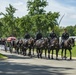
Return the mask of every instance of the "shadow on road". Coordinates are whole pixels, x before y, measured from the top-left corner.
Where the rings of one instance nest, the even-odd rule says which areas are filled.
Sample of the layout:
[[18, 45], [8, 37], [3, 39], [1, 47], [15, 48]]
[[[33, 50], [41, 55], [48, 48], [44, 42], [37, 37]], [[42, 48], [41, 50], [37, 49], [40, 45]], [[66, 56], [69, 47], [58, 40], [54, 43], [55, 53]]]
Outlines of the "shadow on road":
[[[73, 70], [73, 68], [57, 67], [53, 67], [51, 66], [49, 67], [50, 66], [36, 65], [32, 65], [27, 63], [25, 64], [18, 64], [13, 62], [9, 63], [10, 62], [1, 61], [0, 64], [0, 75], [66, 75], [66, 73], [64, 73], [64, 71], [69, 70]], [[62, 74], [61, 71], [63, 71], [63, 72]]]
[[31, 59], [31, 57], [27, 56], [22, 56], [24, 55], [20, 56], [22, 55], [18, 56], [20, 55], [14, 55], [10, 54], [12, 55], [5, 55], [9, 58], [14, 59]]
[[[68, 74], [69, 75], [66, 71], [74, 70], [75, 68], [61, 67], [57, 67], [51, 66], [47, 65], [49, 66], [41, 65], [36, 65], [28, 63], [23, 63], [25, 62], [20, 63], [14, 62], [8, 62], [8, 60], [0, 60], [0, 75], [67, 75]], [[29, 59], [29, 60], [34, 58], [36, 57], [30, 58], [29, 56], [25, 56], [14, 54], [7, 54], [9, 53], [5, 54], [7, 56], [11, 59]], [[60, 61], [65, 61], [63, 60], [57, 60]], [[47, 60], [46, 58], [45, 62]], [[44, 57], [43, 59], [45, 59]], [[67, 61], [69, 61], [68, 59]], [[41, 63], [43, 63], [42, 61]]]

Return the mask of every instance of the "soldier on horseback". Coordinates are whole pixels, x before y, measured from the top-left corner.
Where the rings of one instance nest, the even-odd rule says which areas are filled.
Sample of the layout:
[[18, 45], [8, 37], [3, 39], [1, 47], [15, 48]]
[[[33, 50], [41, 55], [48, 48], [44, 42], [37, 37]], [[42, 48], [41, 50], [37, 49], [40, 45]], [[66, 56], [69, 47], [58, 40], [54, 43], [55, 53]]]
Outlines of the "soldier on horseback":
[[30, 35], [27, 30], [26, 33], [24, 37], [24, 39], [29, 39], [30, 37]]
[[55, 33], [53, 29], [52, 32], [50, 34], [50, 38], [53, 39], [57, 37], [56, 33]]
[[56, 59], [58, 59], [58, 55], [59, 47], [59, 40], [55, 32], [54, 31], [53, 29], [49, 36], [50, 38], [49, 39], [48, 52], [48, 57], [50, 60], [50, 51], [52, 51], [51, 59], [52, 58], [53, 60], [53, 54], [55, 49], [56, 53]]
[[42, 38], [42, 34], [39, 30], [36, 35], [36, 40], [38, 40]]
[[49, 36], [51, 41], [49, 42], [52, 43], [52, 42], [56, 37], [57, 39], [57, 36], [55, 32], [54, 31], [53, 29]]
[[63, 46], [64, 44], [64, 43], [69, 37], [69, 32], [68, 34], [67, 29], [64, 29], [64, 31], [61, 37], [62, 43]]

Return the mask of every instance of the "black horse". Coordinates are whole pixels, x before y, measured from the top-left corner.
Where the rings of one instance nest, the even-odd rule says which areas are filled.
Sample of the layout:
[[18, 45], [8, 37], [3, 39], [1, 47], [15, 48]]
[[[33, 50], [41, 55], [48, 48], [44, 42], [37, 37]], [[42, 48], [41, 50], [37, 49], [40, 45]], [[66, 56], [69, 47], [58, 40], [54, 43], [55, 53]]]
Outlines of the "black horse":
[[22, 45], [23, 41], [24, 40], [21, 39], [13, 41], [13, 48], [14, 48], [16, 53], [21, 54], [22, 54]]
[[75, 39], [74, 38], [70, 38], [66, 40], [66, 42], [65, 40], [63, 44], [61, 44], [62, 49], [61, 56], [63, 60], [63, 52], [65, 49], [65, 61], [66, 59], [66, 50], [69, 50], [70, 54], [70, 61], [72, 58], [72, 52], [71, 51], [73, 46], [75, 46]]
[[34, 38], [30, 37], [32, 38], [28, 39], [28, 47], [29, 51], [28, 55], [31, 56], [32, 56], [32, 51], [34, 56], [34, 45], [35, 41]]
[[50, 51], [52, 51], [51, 60], [52, 58], [53, 60], [53, 54], [54, 52], [53, 51], [56, 50], [56, 59], [58, 59], [58, 55], [59, 47], [59, 38], [53, 38], [55, 39], [51, 39], [49, 40], [48, 51], [48, 57], [50, 60]]
[[48, 47], [49, 43], [49, 39], [47, 38], [43, 38], [44, 42], [43, 44], [43, 48], [45, 55], [45, 59], [47, 56]]
[[27, 53], [26, 52], [28, 48], [28, 40], [27, 39], [23, 39], [22, 45], [21, 46], [22, 50], [22, 54], [25, 56]]
[[35, 42], [35, 46], [37, 54], [38, 59], [39, 57], [42, 58], [42, 49], [43, 51], [42, 46], [43, 48], [42, 44], [43, 40], [40, 39]]
[[35, 42], [35, 47], [37, 52], [37, 56], [38, 58], [42, 58], [42, 54], [44, 49], [45, 51], [45, 58], [46, 56], [47, 51], [46, 53], [47, 49], [48, 45], [47, 47], [48, 43], [48, 39], [46, 38], [42, 38], [44, 39], [40, 39]]
[[11, 41], [6, 41], [6, 50], [5, 50], [6, 52], [9, 48], [10, 53], [14, 52], [13, 51], [13, 42]]

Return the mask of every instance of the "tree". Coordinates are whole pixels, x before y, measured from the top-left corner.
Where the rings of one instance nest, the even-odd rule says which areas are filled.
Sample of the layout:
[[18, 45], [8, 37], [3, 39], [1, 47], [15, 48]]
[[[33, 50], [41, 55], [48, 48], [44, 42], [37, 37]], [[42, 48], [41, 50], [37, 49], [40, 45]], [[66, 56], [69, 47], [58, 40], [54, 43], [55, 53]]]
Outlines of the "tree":
[[31, 31], [33, 26], [32, 27], [31, 17], [28, 15], [24, 16], [23, 16], [20, 21], [21, 21], [20, 24], [21, 31], [23, 34], [23, 36], [26, 32], [26, 31], [30, 32]]
[[55, 25], [54, 30], [58, 37], [60, 36], [60, 30], [58, 26], [56, 26]]
[[70, 36], [74, 36], [74, 27], [72, 26], [67, 26], [66, 28], [68, 32], [70, 35]]
[[[2, 36], [2, 27], [3, 27], [3, 23], [0, 21], [0, 37]], [[1, 20], [1, 19], [0, 19]]]
[[73, 33], [75, 37], [76, 35], [76, 25], [72, 28], [74, 28], [74, 32]]
[[29, 15], [26, 15], [20, 18], [18, 16], [17, 18], [13, 16], [15, 15], [14, 14], [16, 10], [10, 3], [8, 8], [7, 6], [6, 9], [6, 13], [2, 13], [2, 11], [0, 14], [4, 16], [4, 17], [0, 19], [0, 21], [3, 25], [2, 27], [1, 25], [1, 30], [3, 33], [1, 35], [3, 34], [3, 36], [8, 36], [12, 35], [20, 37], [24, 36], [24, 35], [26, 32], [27, 30], [33, 37], [35, 34], [37, 30], [38, 32], [38, 30], [42, 32], [44, 36], [47, 36], [47, 33], [49, 33], [49, 31], [55, 28], [59, 28], [58, 27], [54, 27], [58, 25], [57, 20], [59, 17], [59, 12], [55, 12], [53, 14], [51, 11], [47, 13], [45, 13], [47, 12], [43, 9], [48, 5], [47, 0], [28, 0], [27, 4], [29, 13], [27, 14]]
[[16, 10], [10, 3], [8, 8], [7, 6], [6, 9], [6, 13], [2, 13], [1, 11], [0, 15], [3, 15], [4, 16], [3, 20], [4, 18], [4, 27], [6, 27], [8, 32], [10, 35], [14, 35], [15, 31], [14, 33], [15, 25], [15, 21], [16, 17], [15, 19], [14, 14]]
[[49, 12], [46, 14], [46, 10], [45, 12], [44, 7], [46, 7], [48, 4], [46, 0], [29, 0], [27, 3], [29, 14], [29, 15], [34, 18], [32, 18], [33, 20], [34, 27], [36, 24], [37, 32], [38, 30], [44, 32], [46, 34], [49, 29], [50, 26], [51, 29], [54, 28], [55, 25], [59, 25], [58, 24], [57, 20], [59, 16], [59, 12], [53, 12], [55, 13]]
[[44, 7], [48, 6], [47, 5], [47, 4], [46, 0], [28, 0], [27, 5], [29, 13], [31, 16], [37, 14], [41, 14], [45, 13]]

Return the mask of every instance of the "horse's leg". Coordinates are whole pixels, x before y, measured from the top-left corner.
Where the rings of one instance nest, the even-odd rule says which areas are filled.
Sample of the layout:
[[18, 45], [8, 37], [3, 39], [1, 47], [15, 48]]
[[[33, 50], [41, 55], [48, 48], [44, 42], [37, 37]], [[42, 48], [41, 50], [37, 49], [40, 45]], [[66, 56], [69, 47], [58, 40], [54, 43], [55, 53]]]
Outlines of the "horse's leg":
[[21, 47], [19, 47], [20, 53], [21, 54], [22, 54]]
[[17, 52], [19, 55], [19, 48], [17, 48]]
[[53, 48], [52, 51], [51, 59], [53, 59]]
[[58, 59], [58, 55], [59, 49], [56, 49], [56, 59]]
[[26, 51], [24, 47], [22, 48], [23, 54], [24, 56], [26, 53]]
[[26, 54], [27, 48], [23, 48], [23, 55], [26, 56]]
[[22, 48], [23, 54], [24, 56], [24, 48]]
[[31, 53], [32, 47], [30, 47], [30, 57], [32, 57], [32, 51]]
[[39, 49], [37, 47], [37, 56], [39, 59]]
[[4, 45], [5, 51], [6, 52], [7, 52], [7, 48], [6, 44]]
[[47, 49], [45, 49], [45, 59], [46, 57]]
[[65, 50], [65, 57], [64, 55], [66, 61], [66, 48]]
[[31, 56], [31, 46], [29, 49], [29, 56]]
[[23, 53], [22, 46], [21, 48], [20, 46], [21, 56]]
[[34, 45], [33, 47], [33, 56], [34, 54]]
[[10, 52], [12, 53], [12, 48], [10, 48]]
[[20, 46], [20, 54], [22, 54], [22, 50]]
[[50, 59], [50, 49], [48, 49], [48, 59]]
[[70, 61], [72, 58], [72, 54], [71, 49], [69, 49], [70, 55]]
[[42, 55], [43, 49], [40, 49], [40, 58], [42, 58]]
[[41, 49], [39, 47], [39, 57], [41, 57]]
[[27, 55], [30, 56], [30, 49], [28, 47], [27, 51]]
[[12, 53], [12, 46], [9, 47], [10, 53]]
[[63, 49], [64, 51], [63, 47], [61, 53], [61, 57], [63, 60]]
[[18, 46], [14, 49], [17, 51], [15, 52], [19, 54], [19, 50]]

